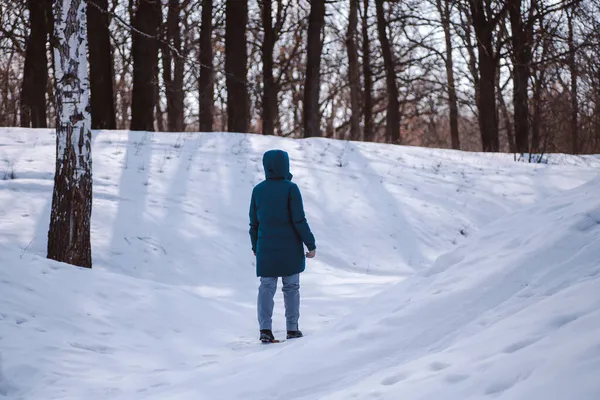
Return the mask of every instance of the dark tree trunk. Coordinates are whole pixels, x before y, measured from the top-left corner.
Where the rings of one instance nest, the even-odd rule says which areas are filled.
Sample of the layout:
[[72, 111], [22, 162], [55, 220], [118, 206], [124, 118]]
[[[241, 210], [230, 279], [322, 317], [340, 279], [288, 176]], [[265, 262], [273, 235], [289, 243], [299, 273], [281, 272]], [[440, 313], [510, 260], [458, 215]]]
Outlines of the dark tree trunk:
[[364, 126], [363, 141], [373, 141], [374, 137], [373, 106], [372, 88], [373, 86], [373, 74], [370, 61], [370, 50], [368, 16], [369, 0], [363, 0], [362, 25], [362, 37], [363, 41], [362, 45], [363, 55], [363, 68], [364, 90], [363, 108], [364, 120]]
[[248, 17], [248, 7], [247, 0], [226, 0], [225, 61], [226, 82], [227, 90], [227, 107], [228, 131], [244, 133], [248, 132], [249, 120], [249, 98], [247, 84], [247, 42], [246, 33]]
[[530, 152], [535, 154], [539, 154], [542, 150], [540, 146], [541, 144], [540, 138], [541, 116], [541, 102], [542, 86], [545, 78], [543, 69], [535, 80], [533, 88], [533, 110], [531, 129], [532, 133], [531, 138], [531, 148]]
[[180, 132], [184, 131], [184, 100], [183, 81], [184, 65], [180, 27], [181, 13], [181, 9], [179, 0], [169, 0], [165, 37], [162, 44], [163, 80], [165, 84], [167, 105], [167, 123], [169, 132]]
[[350, 100], [351, 104], [350, 129], [350, 138], [357, 141], [360, 137], [360, 124], [361, 110], [360, 99], [361, 95], [360, 90], [360, 77], [358, 57], [358, 52], [356, 42], [356, 37], [358, 18], [358, 0], [350, 0], [349, 20], [346, 38], [346, 46], [347, 50], [349, 67], [348, 74], [348, 79], [350, 86]]
[[567, 12], [568, 32], [568, 45], [569, 49], [568, 58], [568, 66], [570, 74], [571, 104], [571, 116], [570, 120], [571, 140], [571, 152], [574, 154], [578, 154], [580, 150], [579, 141], [578, 122], [579, 106], [577, 92], [578, 80], [577, 82], [578, 75], [576, 61], [576, 52], [574, 40], [574, 26], [573, 28], [574, 11]]
[[379, 39], [381, 44], [386, 74], [386, 84], [388, 99], [388, 103], [386, 113], [386, 136], [387, 140], [394, 144], [401, 144], [400, 129], [399, 93], [396, 79], [395, 66], [392, 54], [391, 46], [387, 32], [387, 22], [384, 14], [383, 1], [376, 1], [377, 24]]
[[[522, 10], [522, 0], [510, 0], [509, 14], [510, 18], [512, 38], [513, 68], [513, 94], [514, 116], [514, 126], [516, 150], [519, 154], [529, 152], [529, 113], [528, 90], [529, 81], [531, 73], [530, 67], [532, 55], [532, 42], [533, 30], [532, 17], [527, 21], [523, 21]], [[530, 14], [532, 11], [536, 0], [534, 0], [531, 5]]]
[[497, 55], [494, 46], [494, 32], [497, 22], [488, 20], [485, 13], [485, 6], [483, 0], [470, 0], [471, 12], [471, 16], [477, 42], [478, 55], [479, 77], [478, 93], [476, 94], [477, 102], [479, 126], [482, 140], [482, 149], [486, 152], [499, 152], [499, 140], [496, 97], [496, 78], [498, 63]]
[[451, 145], [453, 149], [460, 149], [460, 143], [458, 127], [458, 102], [455, 85], [455, 81], [453, 67], [453, 51], [452, 44], [450, 0], [437, 0], [436, 4], [439, 12], [442, 25], [444, 31], [446, 51], [445, 64], [447, 80], [447, 85], [450, 129], [451, 135]]
[[264, 31], [264, 38], [262, 46], [263, 78], [262, 115], [262, 126], [263, 134], [270, 135], [274, 135], [275, 123], [275, 118], [277, 114], [277, 90], [275, 84], [273, 73], [273, 68], [274, 64], [273, 53], [276, 40], [276, 34], [272, 19], [272, 0], [262, 0], [262, 19]]
[[27, 40], [21, 94], [20, 108], [21, 122], [22, 127], [44, 128], [47, 127], [46, 113], [46, 87], [48, 80], [48, 62], [46, 52], [46, 46], [50, 25], [48, 9], [52, 8], [52, 0], [28, 0], [28, 4], [30, 24], [30, 34]]
[[304, 94], [304, 137], [321, 137], [319, 104], [320, 90], [320, 70], [322, 50], [322, 34], [324, 26], [325, 12], [325, 0], [312, 0], [309, 18], [307, 45], [307, 61]]
[[534, 74], [533, 90], [533, 95], [532, 99], [533, 103], [532, 112], [533, 112], [531, 126], [531, 153], [538, 154], [542, 153], [544, 150], [541, 145], [541, 136], [542, 100], [542, 92], [545, 86], [546, 78], [546, 72], [544, 64], [546, 60], [546, 54], [551, 43], [551, 39], [547, 37], [543, 38], [541, 60], [539, 63], [540, 66], [537, 74]]
[[88, 0], [87, 15], [88, 29], [87, 33], [89, 49], [89, 57], [92, 125], [92, 129], [116, 129], [115, 105], [113, 91], [114, 70], [110, 39], [108, 11], [108, 0]]
[[499, 107], [500, 114], [504, 121], [504, 125], [506, 130], [508, 143], [510, 152], [514, 153], [516, 152], [516, 148], [512, 122], [509, 113], [504, 97], [503, 90], [500, 84], [500, 78], [497, 74], [496, 79], [496, 91], [498, 99]]
[[154, 113], [157, 99], [155, 93], [155, 87], [157, 83], [158, 63], [158, 43], [161, 19], [161, 5], [159, 0], [137, 0], [137, 9], [133, 18], [132, 43], [133, 73], [133, 82], [131, 112], [131, 130], [137, 130], [154, 131]]
[[198, 83], [199, 87], [199, 129], [203, 132], [211, 132], [213, 129], [213, 98], [214, 94], [213, 73], [213, 57], [212, 34], [213, 28], [212, 24], [213, 4], [212, 0], [202, 0], [202, 24], [200, 34], [200, 52], [199, 56], [200, 68], [200, 75]]
[[92, 206], [91, 120], [88, 99], [89, 93], [87, 63], [86, 16], [86, 0], [55, 0], [55, 16], [57, 20], [54, 45], [57, 116], [57, 143], [56, 166], [50, 223], [48, 237], [48, 250], [47, 257], [54, 260], [88, 268], [92, 267], [90, 235], [90, 225]]

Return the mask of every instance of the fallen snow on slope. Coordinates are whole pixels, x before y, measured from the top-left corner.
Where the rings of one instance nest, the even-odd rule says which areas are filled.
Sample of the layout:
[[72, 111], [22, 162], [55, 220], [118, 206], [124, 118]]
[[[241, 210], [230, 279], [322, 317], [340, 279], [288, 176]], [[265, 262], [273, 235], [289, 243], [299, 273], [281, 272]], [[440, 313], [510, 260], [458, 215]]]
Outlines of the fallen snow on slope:
[[[94, 138], [93, 270], [83, 270], [43, 260], [51, 199], [55, 143], [49, 130], [6, 129], [0, 135], [0, 206], [0, 397], [35, 399], [346, 399], [350, 398], [471, 399], [493, 396], [505, 399], [598, 399], [600, 386], [593, 377], [600, 372], [599, 270], [600, 184], [596, 179], [600, 160], [593, 157], [551, 156], [547, 164], [514, 163], [512, 155], [493, 155], [313, 139], [295, 141], [269, 137], [229, 134], [159, 134], [135, 132], [99, 132]], [[266, 347], [256, 344], [255, 300], [256, 282], [247, 229], [248, 202], [252, 186], [262, 179], [261, 153], [274, 147], [289, 151], [295, 179], [302, 189], [308, 217], [318, 242], [318, 257], [302, 276], [302, 327], [307, 338]], [[278, 336], [285, 325], [280, 297], [275, 320]]]

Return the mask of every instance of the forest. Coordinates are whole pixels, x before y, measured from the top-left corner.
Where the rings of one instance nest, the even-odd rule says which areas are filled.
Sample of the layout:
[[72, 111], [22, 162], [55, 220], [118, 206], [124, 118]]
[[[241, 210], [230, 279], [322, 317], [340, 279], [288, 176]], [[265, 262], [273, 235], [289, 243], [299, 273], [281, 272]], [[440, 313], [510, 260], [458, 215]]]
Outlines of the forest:
[[[87, 0], [87, 38], [92, 128], [174, 132], [195, 131], [229, 131], [298, 138], [315, 137], [492, 152], [511, 152], [517, 154], [560, 152], [578, 154], [600, 152], [600, 0], [206, 0]], [[52, 0], [0, 0], [0, 126], [55, 127], [57, 118], [53, 58], [54, 24]]]

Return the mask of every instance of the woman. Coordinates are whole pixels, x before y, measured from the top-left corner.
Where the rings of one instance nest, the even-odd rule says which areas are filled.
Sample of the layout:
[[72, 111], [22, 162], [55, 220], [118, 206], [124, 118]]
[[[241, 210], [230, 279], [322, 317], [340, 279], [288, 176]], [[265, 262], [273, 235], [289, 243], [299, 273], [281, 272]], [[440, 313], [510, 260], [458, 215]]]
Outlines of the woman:
[[[315, 257], [316, 251], [315, 239], [306, 220], [300, 191], [297, 185], [291, 182], [292, 176], [289, 170], [289, 155], [281, 150], [270, 150], [263, 155], [263, 163], [266, 179], [253, 189], [250, 207], [250, 234], [253, 251], [256, 257], [256, 272], [260, 280], [257, 305], [260, 331], [260, 340], [264, 343], [275, 342], [272, 330], [272, 316], [278, 277], [282, 278], [286, 317], [287, 339], [303, 337], [298, 327], [300, 298], [299, 289], [299, 274], [305, 270], [305, 256], [309, 258]], [[307, 246], [308, 252], [305, 254], [303, 245]]]

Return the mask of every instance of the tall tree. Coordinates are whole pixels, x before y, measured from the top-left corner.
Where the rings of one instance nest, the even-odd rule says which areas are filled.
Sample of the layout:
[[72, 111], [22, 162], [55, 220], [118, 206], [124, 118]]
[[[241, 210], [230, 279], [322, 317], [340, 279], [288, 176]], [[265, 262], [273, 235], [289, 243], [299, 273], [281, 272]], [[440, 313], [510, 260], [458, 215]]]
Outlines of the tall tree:
[[400, 144], [400, 126], [399, 93], [396, 80], [395, 65], [393, 57], [391, 45], [388, 37], [387, 28], [388, 24], [384, 12], [383, 1], [375, 1], [376, 7], [378, 35], [381, 44], [386, 76], [386, 84], [388, 99], [386, 114], [386, 137], [391, 143]]
[[363, 64], [364, 93], [363, 106], [364, 122], [363, 141], [373, 141], [374, 137], [373, 102], [373, 96], [372, 92], [373, 82], [373, 73], [370, 60], [370, 48], [369, 29], [368, 18], [369, 0], [363, 0], [362, 23], [362, 42]]
[[451, 0], [436, 0], [436, 6], [440, 15], [441, 24], [444, 32], [445, 42], [445, 55], [444, 60], [446, 72], [449, 115], [451, 138], [451, 145], [453, 149], [460, 149], [460, 143], [458, 127], [458, 102], [455, 84], [454, 69], [453, 54], [451, 16]]
[[89, 46], [90, 78], [91, 100], [92, 129], [116, 129], [115, 105], [113, 91], [114, 72], [112, 50], [110, 39], [109, 21], [108, 12], [108, 0], [88, 0], [87, 13], [87, 35]]
[[248, 71], [247, 62], [247, 42], [246, 33], [248, 18], [248, 5], [247, 0], [226, 0], [226, 21], [225, 44], [225, 66], [227, 93], [227, 119], [228, 131], [233, 132], [247, 132], [249, 124], [249, 98], [247, 84], [247, 75]]
[[51, 216], [48, 238], [48, 258], [82, 267], [92, 267], [90, 235], [90, 225], [92, 204], [91, 118], [89, 108], [89, 90], [87, 66], [86, 7], [86, 0], [56, 0], [54, 5], [55, 25], [54, 53], [57, 114], [57, 144], [56, 167]]
[[[272, 135], [275, 133], [275, 127], [278, 120], [278, 103], [279, 83], [274, 76], [274, 57], [273, 52], [286, 20], [288, 9], [291, 3], [278, 0], [274, 2], [270, 0], [260, 0], [262, 23], [264, 31], [264, 36], [262, 46], [262, 62], [263, 66], [262, 71], [263, 84], [262, 103], [262, 130], [263, 134]], [[276, 6], [275, 23], [273, 23], [273, 2]], [[283, 74], [282, 70], [279, 74]]]
[[[274, 77], [273, 72], [274, 63], [273, 54], [276, 38], [276, 30], [273, 24], [272, 17], [272, 0], [264, 0], [261, 2], [262, 14], [262, 21], [264, 32], [264, 37], [262, 46], [263, 79], [262, 114], [262, 128], [263, 134], [270, 135], [274, 135], [274, 126], [277, 102], [277, 97]], [[279, 2], [277, 7], [281, 7], [281, 2]]]
[[527, 18], [523, 18], [523, 0], [509, 0], [509, 12], [511, 31], [512, 52], [513, 66], [513, 96], [514, 118], [514, 128], [516, 151], [520, 153], [524, 153], [529, 152], [529, 96], [528, 92], [531, 73], [534, 19], [534, 10], [537, 11], [537, 0], [531, 0], [531, 4], [527, 12], [528, 14]]
[[213, 130], [213, 99], [214, 93], [213, 70], [213, 52], [212, 37], [213, 25], [212, 21], [213, 15], [213, 0], [202, 0], [202, 16], [200, 36], [199, 63], [200, 61], [200, 74], [198, 82], [199, 92], [199, 130], [205, 132], [209, 132]]
[[316, 137], [321, 136], [320, 121], [319, 99], [320, 93], [320, 71], [322, 51], [322, 34], [324, 26], [325, 14], [325, 0], [312, 0], [309, 18], [307, 42], [307, 60], [304, 93], [304, 102], [303, 106], [304, 122], [304, 137]]
[[46, 87], [48, 80], [48, 62], [46, 54], [46, 45], [48, 38], [50, 23], [48, 20], [48, 11], [52, 6], [52, 0], [28, 0], [29, 17], [30, 25], [30, 33], [27, 40], [20, 103], [21, 126], [34, 128], [47, 127], [46, 112]]
[[358, 52], [356, 42], [356, 36], [358, 20], [358, 4], [359, 0], [350, 0], [349, 11], [348, 25], [346, 37], [346, 46], [348, 58], [348, 79], [350, 87], [350, 138], [357, 141], [360, 137], [360, 119], [361, 115], [360, 106], [360, 76], [358, 56]]
[[500, 35], [497, 28], [504, 19], [508, 2], [498, 3], [500, 10], [494, 10], [492, 0], [469, 0], [470, 10], [470, 19], [475, 35], [477, 45], [477, 76], [476, 95], [479, 125], [482, 142], [482, 149], [486, 152], [496, 152], [500, 151], [498, 123], [498, 110], [496, 100], [496, 78], [500, 56], [499, 48], [501, 41]]
[[181, 27], [181, 5], [179, 0], [169, 0], [165, 33], [161, 51], [163, 68], [163, 79], [166, 89], [167, 111], [168, 130], [171, 132], [182, 132], [184, 129], [184, 91], [183, 87], [184, 79], [184, 60], [182, 52]]
[[136, 0], [137, 7], [133, 16], [132, 43], [133, 69], [133, 83], [131, 109], [131, 130], [137, 130], [154, 131], [154, 113], [157, 100], [156, 95], [156, 89], [158, 69], [158, 42], [161, 19], [161, 0]]
[[576, 57], [576, 45], [574, 35], [574, 25], [576, 2], [567, 13], [568, 37], [567, 36], [568, 52], [567, 63], [570, 74], [570, 87], [571, 109], [570, 127], [571, 139], [571, 150], [573, 154], [579, 154], [579, 138], [578, 117], [579, 113], [578, 92], [578, 71]]

